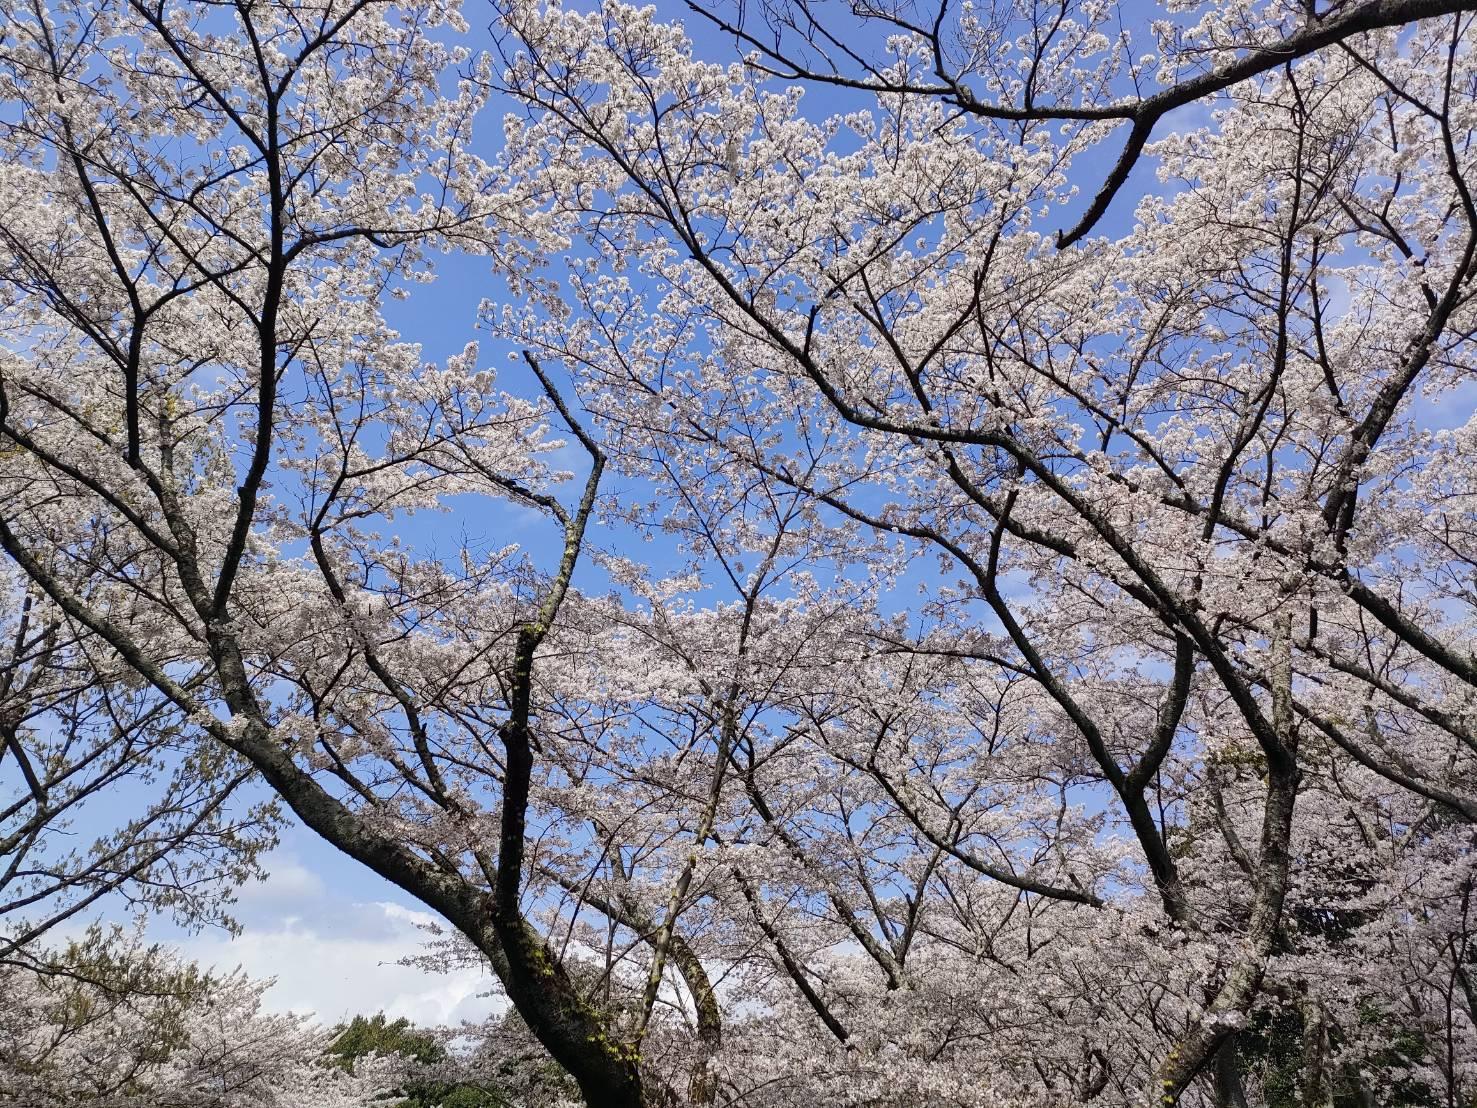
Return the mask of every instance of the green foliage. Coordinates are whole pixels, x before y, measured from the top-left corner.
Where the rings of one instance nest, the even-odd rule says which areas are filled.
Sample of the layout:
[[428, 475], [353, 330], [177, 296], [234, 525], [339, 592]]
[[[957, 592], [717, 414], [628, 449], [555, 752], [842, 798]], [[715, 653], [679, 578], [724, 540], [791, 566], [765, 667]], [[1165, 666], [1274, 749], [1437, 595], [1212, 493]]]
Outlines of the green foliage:
[[[1397, 1025], [1387, 1014], [1368, 1007], [1360, 1017], [1366, 1028], [1374, 1028], [1386, 1045], [1366, 1061], [1359, 1072], [1348, 1070], [1334, 1074], [1333, 1108], [1360, 1108], [1369, 1101], [1361, 1096], [1360, 1086], [1375, 1085], [1385, 1091], [1384, 1104], [1391, 1108], [1416, 1108], [1435, 1103], [1433, 1091], [1423, 1083], [1409, 1077], [1411, 1066], [1427, 1056], [1426, 1038], [1417, 1030]], [[1258, 1013], [1238, 1039], [1239, 1053], [1247, 1071], [1260, 1078], [1266, 1108], [1303, 1108], [1301, 1097], [1304, 1074], [1303, 1044], [1305, 1028], [1304, 1015], [1294, 1007], [1284, 1007]]]
[[1302, 1074], [1302, 1044], [1303, 1018], [1296, 1009], [1280, 1008], [1273, 1012], [1259, 1012], [1239, 1038], [1240, 1055], [1248, 1070], [1257, 1074], [1261, 1080], [1267, 1108], [1297, 1108]]
[[[448, 1060], [448, 1053], [444, 1045], [432, 1034], [419, 1030], [404, 1017], [391, 1021], [381, 1012], [371, 1017], [356, 1016], [341, 1030], [327, 1052], [338, 1066], [351, 1071], [355, 1060], [370, 1054], [396, 1054], [423, 1065], [434, 1065]], [[394, 1093], [394, 1108], [513, 1108], [514, 1103], [501, 1090], [489, 1084], [464, 1082], [453, 1083], [426, 1080], [408, 1082]]]
[[400, 1018], [390, 1022], [382, 1012], [367, 1018], [359, 1014], [341, 1029], [327, 1052], [344, 1069], [351, 1070], [353, 1061], [368, 1054], [397, 1054], [423, 1064], [431, 1064], [444, 1061], [447, 1055], [444, 1047], [429, 1033], [417, 1030], [406, 1018]]

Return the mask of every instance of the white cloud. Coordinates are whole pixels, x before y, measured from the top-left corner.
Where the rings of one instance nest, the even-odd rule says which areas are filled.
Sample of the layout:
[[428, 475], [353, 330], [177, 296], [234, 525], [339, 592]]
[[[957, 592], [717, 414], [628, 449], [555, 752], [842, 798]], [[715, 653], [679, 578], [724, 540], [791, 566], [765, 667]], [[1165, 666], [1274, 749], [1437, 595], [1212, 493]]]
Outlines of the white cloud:
[[441, 1024], [482, 1017], [504, 1006], [501, 1001], [477, 995], [490, 989], [491, 979], [476, 969], [460, 969], [444, 974], [398, 964], [399, 960], [418, 951], [425, 936], [416, 923], [425, 916], [391, 903], [347, 903], [340, 906], [347, 928], [342, 932], [324, 931], [295, 918], [284, 919], [278, 927], [247, 927], [238, 938], [203, 934], [182, 943], [187, 956], [224, 970], [238, 965], [252, 976], [276, 978], [263, 1000], [268, 1008], [278, 1011], [310, 1012], [326, 1023], [383, 1010], [390, 1017], [406, 1017], [419, 1024]]
[[239, 966], [253, 977], [276, 979], [263, 998], [269, 1010], [311, 1013], [325, 1023], [382, 1011], [392, 1018], [403, 1016], [422, 1026], [479, 1019], [506, 1007], [505, 999], [483, 996], [495, 983], [489, 974], [477, 968], [461, 968], [444, 974], [399, 964], [402, 959], [420, 952], [428, 936], [422, 928], [437, 918], [428, 912], [388, 900], [360, 898], [380, 891], [361, 887], [351, 892], [335, 881], [333, 889], [289, 852], [280, 852], [267, 859], [269, 875], [265, 881], [242, 889], [233, 912], [244, 928], [236, 938], [216, 931], [175, 939], [186, 956], [223, 971]]
[[325, 884], [318, 876], [291, 857], [282, 858], [272, 856], [272, 868], [266, 880], [245, 885], [237, 893], [237, 914], [269, 911], [282, 905], [316, 901], [326, 894]]

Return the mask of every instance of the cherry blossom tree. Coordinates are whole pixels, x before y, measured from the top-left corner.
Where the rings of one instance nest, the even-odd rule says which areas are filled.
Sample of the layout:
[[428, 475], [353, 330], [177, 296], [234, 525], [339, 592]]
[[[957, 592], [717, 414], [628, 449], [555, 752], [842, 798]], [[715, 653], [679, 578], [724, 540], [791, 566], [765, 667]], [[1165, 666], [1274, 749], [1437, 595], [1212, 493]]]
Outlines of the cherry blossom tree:
[[[66, 619], [36, 589], [16, 580], [7, 567], [5, 650], [0, 666], [2, 758], [8, 762], [0, 851], [6, 863], [0, 881], [0, 961], [19, 958], [52, 927], [78, 917], [112, 893], [141, 908], [172, 911], [183, 923], [226, 923], [231, 888], [259, 875], [256, 859], [273, 842], [274, 808], [260, 804], [232, 810], [230, 800], [252, 771], [217, 745], [189, 739], [190, 727], [104, 644]], [[103, 827], [83, 849], [70, 845], [75, 833], [102, 822]], [[129, 815], [122, 822], [100, 819], [98, 811], [121, 805]]]
[[[1474, 253], [1472, 15], [1439, 0], [1189, 6], [1152, 25], [1153, 58], [1120, 36], [1112, 5], [782, 5], [690, 15], [747, 58], [704, 61], [682, 28], [647, 9], [501, 3], [489, 54], [465, 49], [463, 14], [443, 0], [277, 0], [216, 6], [177, 0], [63, 0], [8, 7], [0, 55], [6, 265], [0, 297], [0, 544], [38, 615], [16, 617], [15, 703], [97, 719], [77, 751], [165, 741], [199, 815], [246, 765], [309, 828], [437, 912], [450, 927], [430, 959], [488, 965], [531, 1034], [593, 1105], [1467, 1102], [1477, 1084], [1471, 851], [1474, 778], [1470, 426], [1434, 430], [1429, 414], [1470, 387]], [[385, 301], [430, 279], [436, 250], [483, 253], [497, 274], [482, 322], [513, 361], [495, 376], [478, 344], [436, 364], [392, 330]], [[509, 114], [500, 151], [474, 144], [471, 124], [495, 96]], [[1159, 172], [1121, 230], [1131, 172]]]
[[[1103, 34], [1107, 8], [1055, 8], [1034, 39], [1006, 33], [1026, 16], [860, 6], [860, 28], [888, 27], [885, 60], [874, 63], [813, 5], [768, 8], [770, 39], [709, 11], [751, 54], [742, 67], [695, 60], [685, 34], [642, 11], [508, 8], [507, 87], [531, 109], [510, 131], [510, 163], [555, 234], [581, 238], [581, 253], [545, 286], [546, 311], [503, 317], [511, 338], [573, 364], [619, 444], [682, 511], [725, 465], [749, 522], [779, 495], [802, 495], [816, 511], [939, 553], [957, 578], [879, 649], [993, 670], [1004, 736], [1040, 734], [1061, 769], [1032, 775], [1014, 798], [1059, 796], [1060, 823], [1042, 831], [1014, 811], [1005, 820], [1026, 843], [984, 833], [991, 857], [970, 849], [974, 803], [1002, 778], [977, 764], [979, 740], [953, 746], [931, 681], [916, 724], [891, 699], [896, 675], [858, 691], [855, 713], [811, 720], [814, 741], [882, 789], [892, 810], [953, 863], [1046, 902], [1132, 910], [1164, 946], [1134, 963], [1176, 1000], [1166, 1006], [1126, 981], [1116, 1001], [1139, 1035], [1081, 1043], [1078, 1062], [1039, 1075], [1047, 1091], [1181, 1098], [1202, 1073], [1223, 1103], [1245, 1097], [1236, 1040], [1269, 996], [1302, 1012], [1311, 1098], [1329, 1094], [1333, 1051], [1356, 1056], [1357, 1018], [1329, 1037], [1326, 983], [1298, 960], [1338, 959], [1322, 926], [1340, 898], [1372, 890], [1394, 862], [1434, 820], [1453, 829], [1437, 855], [1462, 861], [1429, 910], [1466, 902], [1471, 783], [1470, 569], [1464, 491], [1423, 494], [1467, 432], [1430, 435], [1412, 409], [1452, 396], [1469, 376], [1473, 259], [1470, 15], [1459, 13], [1401, 30], [1403, 20], [1441, 11], [1366, 4], [1331, 12], [1216, 7], [1197, 24], [1160, 27], [1162, 94], [1114, 96], [1149, 77]], [[1151, 149], [1166, 187], [1140, 202], [1130, 235], [1087, 240], [1165, 113], [1211, 92], [1224, 92], [1213, 124], [1168, 135]], [[1074, 166], [1119, 119], [1131, 124], [1127, 147], [1075, 224], [1053, 237], [1035, 228], [1074, 202]], [[1145, 901], [1108, 895], [1125, 884], [1071, 817], [1092, 812], [1086, 784], [1130, 835]], [[815, 120], [774, 76], [870, 94], [868, 109]], [[1363, 825], [1364, 861], [1327, 849], [1326, 892], [1294, 862], [1345, 819]], [[1377, 943], [1406, 911], [1387, 901], [1349, 930]], [[1453, 1005], [1437, 1036], [1470, 1042], [1471, 1003]], [[1454, 1104], [1469, 1086], [1452, 1045], [1440, 1084]], [[1471, 948], [1451, 938], [1445, 976], [1466, 981]], [[1195, 853], [1193, 829], [1210, 825], [1225, 845]], [[1113, 990], [1098, 966], [1092, 991]]]
[[[532, 1030], [591, 1095], [629, 1103], [640, 1096], [633, 1048], [609, 1038], [520, 904], [532, 761], [532, 662], [562, 608], [604, 458], [537, 364], [542, 401], [499, 395], [473, 348], [441, 367], [423, 367], [416, 348], [398, 342], [377, 309], [390, 290], [425, 275], [425, 251], [437, 245], [483, 245], [499, 208], [496, 175], [465, 146], [488, 73], [444, 35], [465, 27], [453, 6], [368, 4], [237, 6], [139, 3], [8, 8], [2, 72], [15, 113], [4, 121], [4, 203], [27, 214], [5, 224], [7, 346], [0, 411], [6, 447], [0, 545], [64, 618], [94, 636], [208, 739], [247, 761], [305, 824], [441, 912], [491, 959]], [[449, 563], [383, 541], [374, 524], [452, 496], [506, 497], [555, 521], [564, 548], [547, 574], [502, 546], [469, 549]], [[543, 461], [550, 419], [569, 423], [591, 462], [584, 492], [562, 504], [562, 478]], [[75, 541], [78, 518], [108, 542]]]
[[265, 1015], [258, 1008], [267, 983], [252, 981], [239, 972], [216, 977], [164, 950], [143, 946], [130, 935], [94, 929], [65, 948], [38, 955], [33, 966], [2, 969], [7, 1006], [0, 1020], [0, 1103], [17, 1108], [84, 1105], [216, 1108], [275, 1105], [321, 1108], [364, 1108], [388, 1090], [403, 1067], [392, 1057], [362, 1059], [353, 1075], [323, 1060], [334, 1033], [294, 1016]]

